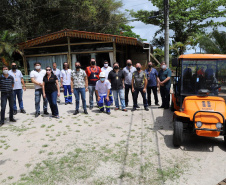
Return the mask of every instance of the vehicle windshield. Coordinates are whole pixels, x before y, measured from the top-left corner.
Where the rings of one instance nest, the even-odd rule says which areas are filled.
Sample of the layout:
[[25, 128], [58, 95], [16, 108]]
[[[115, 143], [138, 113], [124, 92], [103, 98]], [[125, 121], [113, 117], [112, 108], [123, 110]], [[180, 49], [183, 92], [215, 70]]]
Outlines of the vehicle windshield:
[[209, 95], [214, 96], [221, 96], [225, 98], [226, 96], [226, 60], [187, 60], [187, 59], [182, 61], [182, 69], [181, 73], [183, 74], [181, 76], [182, 80], [181, 89], [181, 93], [185, 95], [196, 95], [200, 93], [200, 90], [209, 90]]

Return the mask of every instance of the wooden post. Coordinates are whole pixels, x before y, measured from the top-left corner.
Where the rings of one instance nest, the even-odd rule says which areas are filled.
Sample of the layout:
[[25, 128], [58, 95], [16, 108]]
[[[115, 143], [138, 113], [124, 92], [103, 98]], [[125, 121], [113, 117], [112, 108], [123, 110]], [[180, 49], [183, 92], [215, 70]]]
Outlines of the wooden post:
[[71, 50], [70, 41], [70, 37], [67, 37], [68, 46], [68, 50], [67, 59], [69, 66], [70, 70], [72, 68], [71, 63], [72, 63], [71, 60]]
[[113, 38], [113, 61], [116, 62], [116, 49], [117, 51], [116, 45], [115, 38]]
[[26, 75], [28, 75], [27, 63], [25, 53], [24, 55], [24, 50], [22, 50], [23, 56], [22, 54], [24, 68], [25, 74]]

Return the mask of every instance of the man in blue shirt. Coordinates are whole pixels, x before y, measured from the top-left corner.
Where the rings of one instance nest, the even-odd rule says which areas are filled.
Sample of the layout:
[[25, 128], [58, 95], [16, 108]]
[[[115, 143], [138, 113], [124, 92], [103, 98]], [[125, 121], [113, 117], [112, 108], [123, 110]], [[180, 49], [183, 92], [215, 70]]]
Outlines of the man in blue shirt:
[[148, 104], [150, 107], [151, 105], [151, 89], [154, 95], [155, 101], [155, 105], [158, 105], [157, 87], [157, 80], [158, 74], [157, 70], [153, 68], [152, 62], [149, 62], [148, 65], [148, 69], [145, 70], [145, 74], [146, 72], [148, 82], [147, 87]]
[[168, 68], [167, 67], [165, 62], [162, 62], [161, 65], [161, 70], [159, 71], [158, 78], [157, 78], [160, 85], [160, 92], [162, 99], [162, 105], [158, 108], [162, 108], [167, 109], [169, 108], [170, 97], [170, 94], [171, 80], [170, 81], [171, 75], [171, 70]]

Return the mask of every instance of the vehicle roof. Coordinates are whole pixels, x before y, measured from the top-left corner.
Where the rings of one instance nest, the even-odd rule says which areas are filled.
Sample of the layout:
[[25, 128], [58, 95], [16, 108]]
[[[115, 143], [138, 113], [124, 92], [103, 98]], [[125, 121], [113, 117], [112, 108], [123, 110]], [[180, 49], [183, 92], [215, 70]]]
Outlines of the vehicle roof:
[[179, 59], [226, 59], [226, 54], [188, 54], [184, 55], [181, 55], [180, 54]]

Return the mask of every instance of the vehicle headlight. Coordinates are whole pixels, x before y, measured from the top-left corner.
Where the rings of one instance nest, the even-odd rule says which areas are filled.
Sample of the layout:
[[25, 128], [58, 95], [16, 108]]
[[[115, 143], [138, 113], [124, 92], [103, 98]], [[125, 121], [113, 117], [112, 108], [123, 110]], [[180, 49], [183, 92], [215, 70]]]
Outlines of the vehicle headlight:
[[221, 129], [222, 128], [222, 124], [221, 123], [217, 123], [216, 126], [217, 129]]
[[196, 125], [198, 128], [202, 127], [202, 123], [203, 122], [199, 121], [197, 123], [196, 121]]

